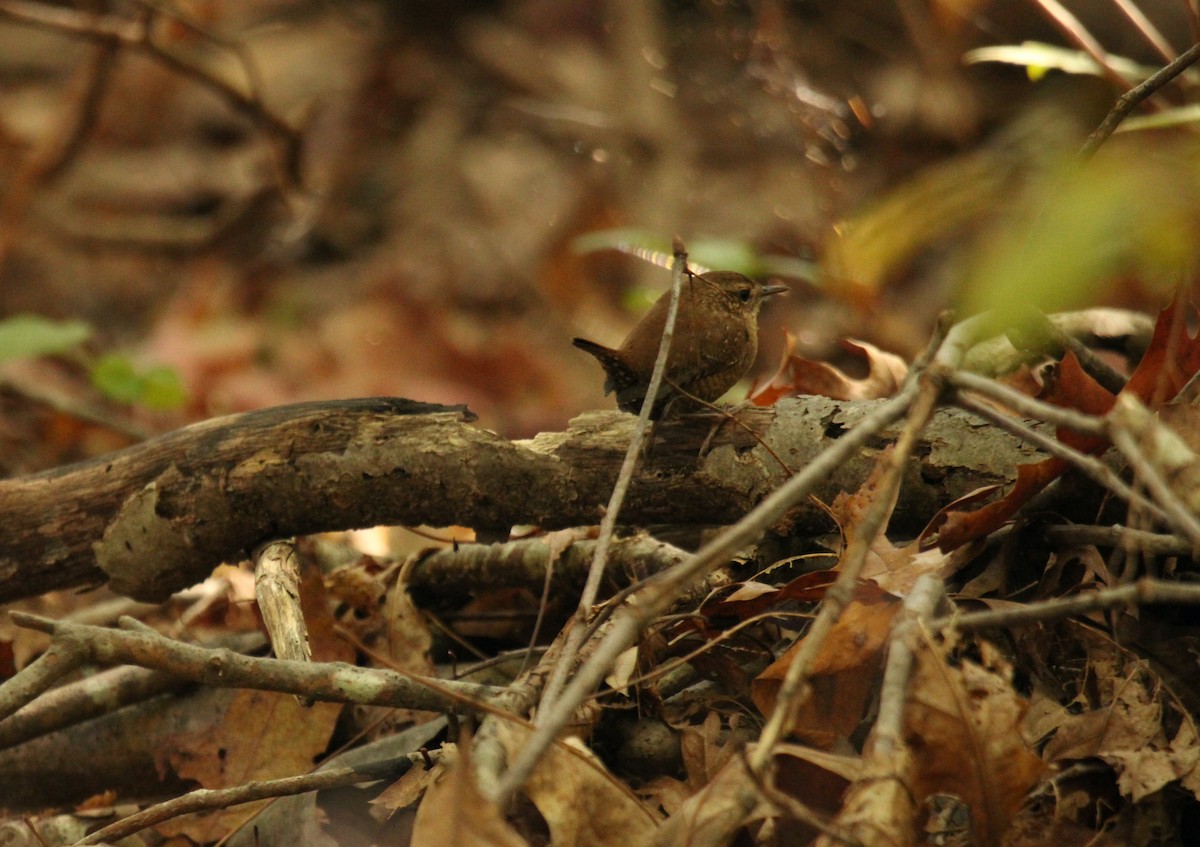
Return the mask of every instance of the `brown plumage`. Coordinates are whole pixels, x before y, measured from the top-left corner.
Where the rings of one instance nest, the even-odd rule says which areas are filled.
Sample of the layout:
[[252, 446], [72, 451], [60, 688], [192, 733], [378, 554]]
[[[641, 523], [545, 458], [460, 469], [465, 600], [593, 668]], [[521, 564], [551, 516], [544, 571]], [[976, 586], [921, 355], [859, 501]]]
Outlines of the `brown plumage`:
[[[710, 403], [734, 386], [750, 368], [757, 356], [757, 316], [765, 297], [788, 290], [785, 286], [764, 285], [735, 272], [721, 271], [686, 277], [681, 288], [679, 307], [663, 385], [651, 415], [657, 420], [669, 400], [678, 395], [671, 384]], [[616, 392], [617, 405], [625, 411], [637, 414], [647, 391], [670, 305], [670, 290], [658, 299], [617, 350], [577, 337], [572, 344], [595, 357], [606, 371], [605, 393]], [[675, 407], [695, 406], [682, 400]]]

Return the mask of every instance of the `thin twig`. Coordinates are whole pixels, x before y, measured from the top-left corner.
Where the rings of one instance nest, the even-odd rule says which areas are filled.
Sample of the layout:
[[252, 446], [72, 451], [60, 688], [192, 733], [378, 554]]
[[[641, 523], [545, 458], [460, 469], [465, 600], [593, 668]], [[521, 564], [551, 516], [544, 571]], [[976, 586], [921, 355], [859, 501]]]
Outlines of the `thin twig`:
[[879, 716], [871, 733], [873, 754], [886, 758], [904, 746], [903, 735], [903, 708], [907, 693], [914, 659], [913, 650], [919, 629], [931, 619], [945, 599], [945, 587], [938, 578], [926, 573], [917, 580], [911, 593], [905, 599], [900, 616], [893, 627], [889, 642], [887, 662], [880, 690]]
[[1166, 513], [1153, 501], [1147, 498], [1124, 482], [1114, 471], [1102, 462], [1034, 429], [1023, 422], [1003, 414], [985, 404], [967, 397], [957, 397], [955, 403], [1001, 428], [1009, 431], [1047, 453], [1070, 463], [1095, 482], [1116, 494], [1133, 506], [1145, 510], [1160, 521], [1168, 522]]
[[1100, 147], [1135, 108], [1197, 61], [1200, 57], [1200, 40], [1194, 45], [1140, 84], [1122, 94], [1098, 127], [1090, 134], [1079, 152], [1080, 159], [1085, 160], [1090, 159]]
[[1150, 44], [1158, 51], [1165, 61], [1170, 62], [1177, 56], [1177, 52], [1143, 11], [1131, 0], [1111, 0], [1134, 25], [1146, 40]]
[[1085, 545], [1118, 549], [1150, 556], [1187, 556], [1195, 554], [1192, 545], [1178, 536], [1147, 531], [1117, 524], [1101, 526], [1092, 525], [1066, 524], [1045, 527], [1041, 532], [1048, 541], [1058, 544]]
[[68, 131], [54, 139], [52, 155], [41, 163], [42, 169], [40, 176], [43, 181], [50, 181], [62, 173], [73, 161], [82, 148], [99, 115], [99, 108], [112, 77], [116, 48], [110, 44], [97, 44], [85, 61], [83, 90], [79, 100], [79, 106], [68, 126]]
[[592, 561], [565, 647], [551, 673], [541, 697], [541, 707], [535, 725], [555, 702], [570, 670], [578, 659], [577, 652], [584, 636], [587, 620], [592, 615], [607, 562], [607, 555], [618, 517], [643, 448], [651, 415], [657, 403], [659, 389], [663, 384], [687, 267], [687, 256], [682, 244], [677, 242], [674, 253], [671, 297], [658, 352], [647, 390], [624, 459], [602, 520]]
[[614, 618], [612, 627], [586, 662], [577, 670], [552, 709], [546, 711], [535, 732], [512, 760], [509, 769], [493, 791], [492, 798], [504, 806], [529, 776], [537, 762], [561, 729], [568, 723], [576, 706], [587, 699], [619, 655], [635, 643], [645, 627], [670, 607], [678, 593], [695, 580], [722, 564], [734, 553], [753, 541], [797, 502], [808, 496], [819, 483], [853, 456], [883, 429], [905, 414], [917, 392], [917, 384], [910, 380], [897, 395], [879, 406], [793, 477], [769, 495], [741, 520], [719, 535], [678, 566], [650, 580], [636, 596], [638, 602], [626, 604]]
[[637, 688], [662, 677], [691, 662], [698, 657], [716, 648], [742, 631], [765, 621], [775, 621], [793, 619], [811, 620], [813, 616], [809, 613], [803, 612], [771, 611], [757, 614], [740, 621], [731, 627], [722, 630], [699, 646], [685, 654], [671, 658], [643, 674], [636, 676], [624, 681], [624, 685], [629, 688]]
[[1169, 582], [1146, 578], [1120, 586], [1059, 599], [1001, 609], [946, 616], [930, 622], [934, 629], [952, 627], [964, 632], [990, 628], [1016, 626], [1069, 617], [1087, 612], [1133, 605], [1200, 605], [1200, 585]]
[[1111, 436], [1114, 446], [1127, 458], [1137, 478], [1151, 494], [1165, 515], [1167, 524], [1182, 536], [1190, 541], [1195, 549], [1200, 550], [1200, 519], [1188, 509], [1171, 488], [1158, 469], [1145, 453], [1132, 433], [1123, 427], [1114, 424], [1111, 429]]
[[762, 775], [771, 763], [775, 747], [790, 724], [792, 717], [809, 694], [807, 683], [815, 660], [828, 635], [854, 596], [854, 590], [873, 544], [890, 517], [895, 505], [894, 493], [901, 482], [909, 457], [916, 446], [920, 434], [937, 407], [945, 384], [945, 378], [941, 370], [931, 370], [924, 373], [919, 383], [920, 388], [902, 432], [894, 448], [884, 459], [884, 470], [873, 498], [842, 558], [837, 579], [825, 594], [819, 611], [790, 663], [777, 695], [774, 708], [751, 756], [751, 770]]
[[927, 573], [918, 579], [894, 620], [889, 638], [886, 665], [879, 693], [879, 711], [864, 748], [862, 764], [857, 778], [845, 795], [841, 818], [853, 834], [870, 843], [893, 843], [902, 838], [899, 833], [911, 833], [918, 803], [911, 790], [917, 768], [912, 750], [906, 742], [903, 731], [905, 707], [909, 701], [916, 648], [925, 630], [925, 625], [945, 598], [944, 587], [937, 577]]
[[1100, 68], [1104, 76], [1112, 82], [1122, 91], [1128, 90], [1131, 85], [1109, 62], [1107, 52], [1081, 22], [1057, 0], [1032, 0], [1033, 4], [1078, 47], [1090, 56]]
[[301, 184], [301, 155], [302, 137], [294, 127], [265, 107], [253, 86], [253, 79], [248, 83], [249, 92], [229, 81], [219, 77], [208, 69], [170, 50], [156, 40], [152, 20], [144, 18], [132, 21], [80, 12], [73, 9], [24, 0], [3, 0], [0, 4], [0, 17], [65, 34], [108, 44], [117, 44], [146, 53], [173, 70], [198, 82], [218, 94], [235, 110], [246, 115], [278, 141], [283, 151], [282, 169], [291, 187]]
[[[25, 704], [19, 711], [0, 720], [0, 750], [11, 748], [30, 740], [63, 730], [165, 693], [186, 687], [190, 682], [171, 675], [138, 667], [122, 666], [89, 673], [79, 678], [44, 691], [35, 697], [15, 695], [12, 700], [24, 700]], [[262, 648], [264, 638], [255, 632], [221, 639], [222, 646], [241, 652]], [[11, 698], [5, 697], [0, 699], [6, 702]]]
[[[248, 657], [224, 648], [208, 649], [170, 639], [128, 618], [121, 619], [122, 630], [56, 621], [14, 610], [9, 614], [16, 625], [53, 635], [56, 644], [69, 645], [87, 660], [105, 665], [130, 664], [161, 671], [196, 682], [219, 687], [238, 687], [290, 693], [325, 701], [394, 706], [440, 712], [457, 705], [488, 712], [504, 711], [510, 690], [494, 686], [425, 677], [405, 672], [369, 669], [338, 662], [328, 663], [300, 662]], [[27, 668], [5, 683], [5, 688], [25, 679]]]
[[950, 385], [983, 395], [1013, 410], [1024, 417], [1040, 420], [1084, 435], [1103, 436], [1106, 432], [1105, 423], [1101, 418], [1038, 400], [992, 379], [968, 371], [956, 370], [949, 375]]
[[546, 567], [541, 594], [539, 598], [537, 612], [530, 634], [528, 642], [518, 674], [524, 673], [530, 665], [537, 647], [550, 603], [550, 598], [556, 561], [560, 558], [560, 551], [556, 551], [554, 547], [548, 546], [546, 558]]
[[0, 721], [4, 720], [48, 690], [62, 677], [85, 663], [88, 657], [86, 647], [73, 638], [54, 641], [47, 650], [34, 661], [0, 685]]
[[864, 418], [852, 429], [738, 522], [678, 566], [647, 581], [635, 604], [628, 604], [618, 613], [609, 632], [586, 663], [577, 671], [553, 709], [513, 762], [497, 791], [497, 799], [507, 800], [526, 779], [542, 753], [569, 719], [576, 705], [583, 702], [602, 679], [617, 656], [634, 643], [646, 625], [669, 608], [680, 590], [712, 569], [727, 561], [729, 556], [749, 543], [787, 511], [794, 503], [807, 496], [820, 482], [855, 454], [882, 430], [904, 414], [917, 390], [914, 382]]
[[186, 814], [226, 808], [255, 801], [388, 779], [393, 780], [408, 772], [415, 765], [423, 764], [429, 756], [441, 751], [408, 754], [392, 759], [358, 765], [318, 771], [310, 774], [258, 781], [223, 789], [199, 789], [147, 808], [97, 830], [77, 842], [75, 847], [116, 842], [146, 828]]
[[117, 47], [114, 43], [95, 44], [66, 90], [70, 103], [63, 110], [65, 117], [41, 138], [14, 175], [0, 205], [0, 266], [5, 265], [14, 245], [21, 236], [23, 220], [37, 188], [54, 181], [77, 157], [97, 119], [100, 104], [111, 80]]
[[248, 94], [261, 105], [261, 93], [265, 88], [262, 75], [256, 62], [246, 46], [239, 41], [220, 37], [169, 6], [162, 0], [134, 0], [140, 6], [177, 24], [194, 35], [216, 46], [234, 54], [240, 65], [248, 83]]
[[1046, 314], [1031, 306], [1022, 310], [1021, 318], [1008, 332], [1009, 339], [1015, 348], [1024, 352], [1041, 354], [1060, 360], [1067, 351], [1073, 353], [1082, 369], [1108, 391], [1115, 395], [1123, 389], [1128, 379], [1105, 361], [1078, 338], [1055, 325]]

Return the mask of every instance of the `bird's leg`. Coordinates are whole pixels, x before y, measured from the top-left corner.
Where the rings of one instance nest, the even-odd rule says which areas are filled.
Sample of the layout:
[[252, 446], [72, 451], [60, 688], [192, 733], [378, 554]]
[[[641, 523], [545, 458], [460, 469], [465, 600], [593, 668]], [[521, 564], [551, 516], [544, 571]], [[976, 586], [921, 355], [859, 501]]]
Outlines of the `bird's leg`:
[[664, 408], [660, 419], [666, 419], [668, 410], [680, 401], [686, 401], [701, 407], [720, 417], [714, 424], [703, 441], [698, 454], [698, 458], [703, 458], [707, 453], [713, 439], [727, 420], [733, 420], [732, 415], [724, 409], [702, 399], [682, 388], [670, 380], [665, 380], [666, 384], [671, 388], [674, 393]]
[[705, 404], [711, 411], [716, 413], [717, 417], [702, 443], [698, 455], [699, 459], [705, 457], [709, 451], [713, 440], [721, 430], [727, 421], [736, 423], [736, 414], [744, 405], [729, 410], [709, 404]]
[[[652, 415], [645, 439], [642, 448], [642, 456], [646, 461], [650, 458], [660, 422], [668, 419], [676, 411], [677, 403], [681, 398], [680, 393], [674, 393], [664, 401], [657, 413]], [[665, 387], [675, 388], [669, 380], [664, 380]]]
[[651, 419], [648, 426], [645, 437], [641, 446], [641, 455], [643, 461], [648, 461], [652, 455], [653, 445], [657, 434], [659, 421], [655, 419]]

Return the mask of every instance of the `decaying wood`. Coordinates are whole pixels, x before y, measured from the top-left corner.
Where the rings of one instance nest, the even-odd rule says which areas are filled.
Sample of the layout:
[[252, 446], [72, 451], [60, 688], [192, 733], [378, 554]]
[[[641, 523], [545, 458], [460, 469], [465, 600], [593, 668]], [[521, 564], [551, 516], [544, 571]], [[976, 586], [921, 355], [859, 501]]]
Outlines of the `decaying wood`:
[[[200, 423], [93, 461], [0, 482], [0, 504], [7, 530], [0, 539], [0, 603], [57, 589], [109, 584], [115, 592], [156, 601], [203, 578], [218, 562], [243, 559], [252, 546], [272, 538], [384, 524], [463, 525], [500, 532], [520, 523], [556, 528], [596, 523], [619, 466], [634, 418], [618, 412], [591, 412], [574, 419], [567, 431], [514, 442], [474, 425], [466, 408], [437, 407], [396, 398], [373, 398], [279, 407]], [[739, 420], [770, 446], [773, 456], [744, 428], [725, 423], [702, 455], [700, 449], [712, 427], [712, 418], [667, 421], [659, 425], [650, 454], [638, 471], [621, 521], [628, 524], [731, 524], [780, 483], [786, 474], [776, 457], [796, 469], [853, 426], [874, 404], [809, 397], [739, 412]], [[980, 486], [1008, 482], [1017, 464], [1038, 458], [1031, 448], [962, 411], [939, 410], [909, 467], [893, 526], [915, 529], [941, 505]], [[869, 449], [829, 478], [817, 495], [825, 501], [858, 488], [876, 452]], [[813, 506], [794, 515], [794, 528], [829, 530], [829, 521]]]

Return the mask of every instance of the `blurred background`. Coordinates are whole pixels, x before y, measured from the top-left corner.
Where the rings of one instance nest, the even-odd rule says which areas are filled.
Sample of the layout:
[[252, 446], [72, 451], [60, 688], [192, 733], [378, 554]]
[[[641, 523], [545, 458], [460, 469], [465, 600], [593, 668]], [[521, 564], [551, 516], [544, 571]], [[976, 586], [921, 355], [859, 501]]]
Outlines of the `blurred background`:
[[[1072, 156], [1123, 88], [1198, 38], [1185, 0], [1076, 0], [1063, 6], [1043, 0], [575, 0], [288, 2], [281, 0], [83, 0], [77, 3], [0, 3], [0, 320], [20, 319], [23, 340], [5, 358], [0, 405], [0, 471], [16, 474], [91, 455], [195, 419], [293, 401], [382, 394], [469, 405], [484, 425], [512, 438], [562, 428], [579, 411], [609, 406], [596, 362], [569, 345], [575, 334], [615, 345], [669, 281], [669, 272], [610, 248], [683, 237], [697, 262], [781, 278], [794, 292], [764, 312], [758, 376], [772, 372], [790, 332], [804, 355], [835, 358], [839, 337], [862, 338], [908, 358], [923, 345], [939, 309], [970, 302], [972, 280], [1002, 276], [1004, 222], [1031, 216], [1015, 199], [1034, 184], [1045, 212], [1047, 160]], [[1079, 275], [1063, 305], [1121, 304], [1154, 311], [1165, 298], [1123, 255]], [[1127, 180], [1131, 192], [1148, 196], [1196, 181], [1178, 170], [1186, 128], [1143, 133], [1135, 160], [1158, 162], [1152, 175]], [[1035, 60], [971, 52], [1028, 43], [1047, 45]], [[1081, 255], [1124, 219], [1107, 219], [1077, 238]], [[1183, 106], [1195, 84], [1188, 76], [1166, 96]], [[1177, 221], [1195, 209], [1194, 186], [1182, 189]], [[1109, 64], [1088, 66], [1083, 32]], [[1169, 249], [1190, 257], [1193, 236], [1183, 232]], [[1094, 198], [1087, 186], [1071, 197], [1087, 206]], [[1129, 194], [1117, 191], [1113, 207], [1129, 207]]]

